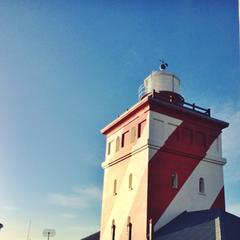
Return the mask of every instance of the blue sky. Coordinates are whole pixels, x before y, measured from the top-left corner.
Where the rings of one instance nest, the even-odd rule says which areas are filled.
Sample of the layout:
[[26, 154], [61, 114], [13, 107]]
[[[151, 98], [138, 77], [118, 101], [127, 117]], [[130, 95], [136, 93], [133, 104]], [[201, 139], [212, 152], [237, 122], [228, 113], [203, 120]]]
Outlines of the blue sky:
[[240, 173], [238, 140], [240, 133], [239, 34], [238, 6], [237, 0], [212, 0], [196, 1], [192, 0], [152, 1], [70, 1], [9, 1], [5, 0], [0, 3], [0, 146], [0, 186], [1, 192], [0, 205], [1, 221], [5, 226], [0, 235], [0, 239], [26, 239], [29, 221], [31, 221], [31, 240], [43, 239], [41, 233], [44, 228], [54, 228], [56, 232], [56, 240], [77, 239], [98, 229], [100, 215], [102, 182], [103, 172], [100, 165], [104, 158], [105, 141], [98, 131], [118, 115], [137, 102], [137, 89], [145, 77], [158, 68], [159, 59], [165, 59], [169, 64], [169, 71], [175, 72], [181, 79], [181, 91], [188, 102], [195, 102], [199, 105], [212, 108], [213, 116], [230, 122], [231, 127], [224, 132], [223, 146], [224, 156], [229, 160], [225, 168], [225, 181], [227, 209], [240, 216]]

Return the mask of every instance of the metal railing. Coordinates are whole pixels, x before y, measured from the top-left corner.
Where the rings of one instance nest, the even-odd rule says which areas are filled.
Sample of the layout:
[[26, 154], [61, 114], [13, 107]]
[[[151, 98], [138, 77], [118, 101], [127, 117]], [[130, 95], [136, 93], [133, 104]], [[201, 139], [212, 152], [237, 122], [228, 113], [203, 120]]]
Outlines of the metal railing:
[[[200, 113], [206, 115], [210, 117], [211, 113], [210, 108], [204, 108], [199, 106], [194, 103], [190, 103], [183, 101], [182, 104], [179, 104], [175, 102], [173, 102], [171, 98], [161, 97], [157, 97], [164, 101], [178, 106], [187, 109], [192, 110], [192, 111]], [[138, 90], [138, 94], [139, 100], [141, 100], [143, 96], [151, 92], [145, 87], [143, 83], [142, 85], [139, 86]], [[154, 90], [153, 92], [155, 92]]]
[[143, 85], [145, 84], [141, 84], [138, 89], [138, 96], [139, 100], [141, 100], [143, 96], [147, 94], [147, 88]]
[[189, 109], [195, 111], [199, 113], [201, 113], [210, 117], [211, 114], [210, 109], [211, 108], [205, 109], [207, 108], [203, 108], [201, 107], [196, 105], [195, 103], [191, 104], [184, 101], [183, 106], [184, 108]]

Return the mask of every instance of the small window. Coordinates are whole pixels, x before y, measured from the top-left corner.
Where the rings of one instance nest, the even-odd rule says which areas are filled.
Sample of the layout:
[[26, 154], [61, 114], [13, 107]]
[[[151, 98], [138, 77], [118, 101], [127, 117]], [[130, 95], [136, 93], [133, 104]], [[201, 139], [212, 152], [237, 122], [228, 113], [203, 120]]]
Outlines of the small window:
[[121, 145], [122, 149], [124, 147], [125, 141], [125, 136], [126, 135], [122, 134]]
[[134, 126], [131, 130], [131, 136], [130, 141], [131, 143], [135, 142], [136, 136], [136, 129]]
[[123, 148], [129, 140], [129, 131], [126, 131], [126, 132], [122, 134], [121, 148], [122, 147]]
[[189, 128], [184, 128], [186, 127], [182, 128], [182, 137], [183, 141], [187, 144], [192, 144], [193, 142], [193, 130]]
[[115, 149], [117, 153], [119, 151], [120, 147], [120, 137], [117, 137], [116, 142], [116, 149]]
[[114, 183], [113, 190], [113, 194], [114, 196], [117, 195], [117, 180], [115, 178]]
[[138, 138], [142, 137], [141, 136], [141, 124], [139, 122], [138, 127]]
[[132, 227], [131, 218], [129, 215], [128, 220], [127, 228], [128, 234], [128, 240], [131, 240], [132, 238]]
[[197, 145], [204, 148], [205, 146], [206, 148], [206, 137], [204, 133], [200, 132], [196, 132], [195, 137], [195, 141]]
[[172, 188], [178, 188], [178, 177], [177, 173], [173, 173], [171, 177], [171, 182]]
[[133, 182], [131, 181], [133, 181], [132, 177], [133, 179], [132, 172], [129, 176], [129, 190], [133, 190]]
[[112, 223], [112, 227], [111, 225], [112, 233], [112, 240], [115, 240], [115, 232], [116, 230], [115, 221], [113, 218]]
[[111, 150], [112, 142], [111, 140], [109, 143], [108, 141], [108, 155], [112, 154], [111, 153]]
[[204, 184], [205, 186], [204, 182], [204, 178], [201, 177], [199, 180], [199, 193], [205, 193], [205, 187]]
[[144, 121], [138, 124], [138, 135], [137, 135], [139, 139], [141, 137], [146, 123], [146, 120], [144, 120]]

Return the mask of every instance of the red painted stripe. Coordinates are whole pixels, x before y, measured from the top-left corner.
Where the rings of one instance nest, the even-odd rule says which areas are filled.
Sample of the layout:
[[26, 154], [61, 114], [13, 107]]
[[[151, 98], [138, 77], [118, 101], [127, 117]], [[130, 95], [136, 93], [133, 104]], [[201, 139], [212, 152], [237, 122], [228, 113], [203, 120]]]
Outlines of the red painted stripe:
[[212, 208], [217, 208], [221, 209], [225, 211], [225, 201], [224, 186], [219, 193], [217, 197], [211, 207]]
[[[158, 150], [158, 151], [149, 162], [148, 189], [148, 219], [152, 219], [154, 224], [156, 223], [186, 181], [200, 161], [204, 158], [208, 149], [220, 133], [221, 130], [215, 130], [202, 126], [198, 123], [194, 124], [190, 121], [184, 120], [169, 137], [162, 148]], [[177, 190], [171, 187], [171, 176], [175, 171], [178, 175], [179, 186]]]

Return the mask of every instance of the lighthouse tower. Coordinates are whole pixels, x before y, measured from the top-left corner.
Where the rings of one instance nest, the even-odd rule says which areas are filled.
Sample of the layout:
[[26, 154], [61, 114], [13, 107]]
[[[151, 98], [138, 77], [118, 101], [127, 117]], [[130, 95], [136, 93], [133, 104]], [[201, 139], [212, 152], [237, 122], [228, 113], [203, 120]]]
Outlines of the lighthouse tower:
[[159, 71], [152, 72], [144, 81], [143, 85], [139, 89], [139, 102], [100, 131], [106, 136], [106, 153], [105, 160], [102, 164], [104, 171], [104, 178], [101, 221], [100, 240], [110, 239], [115, 240], [142, 240], [151, 239], [152, 233], [162, 227], [184, 211], [192, 211], [216, 208], [225, 209], [223, 173], [223, 167], [226, 162], [222, 155], [221, 131], [229, 125], [225, 122], [211, 117], [210, 109], [205, 109], [194, 104], [188, 104], [180, 94], [180, 79], [174, 74], [167, 71], [167, 64], [162, 62]]

